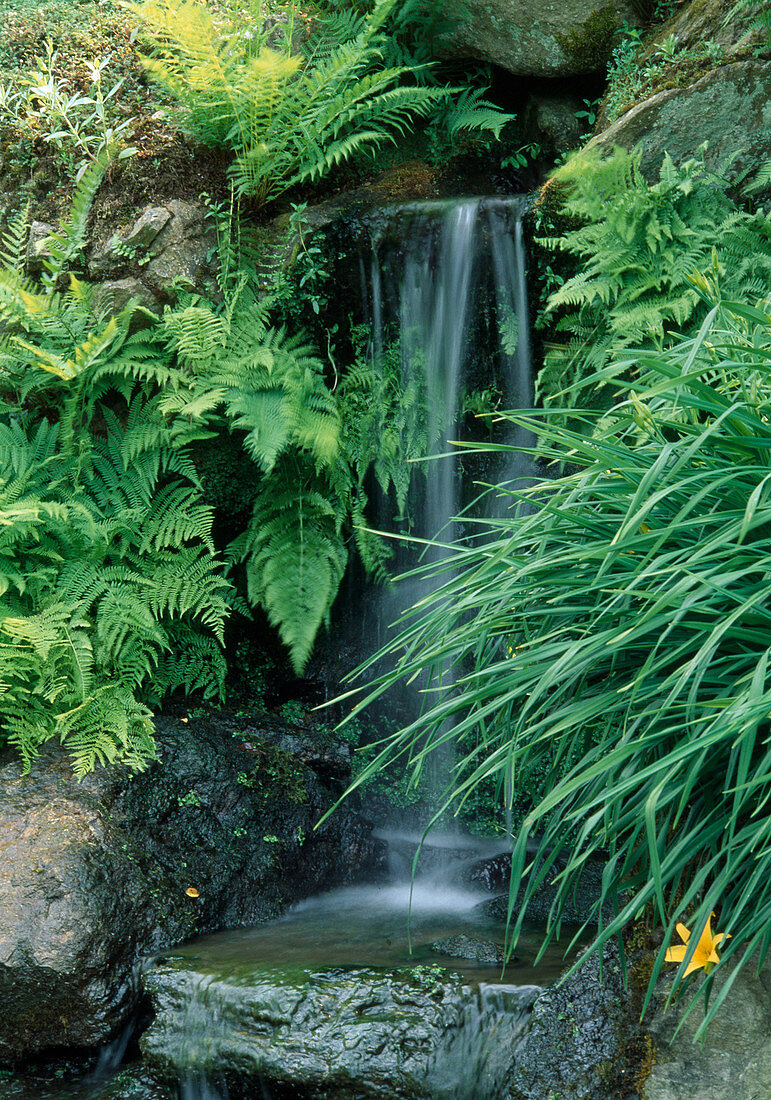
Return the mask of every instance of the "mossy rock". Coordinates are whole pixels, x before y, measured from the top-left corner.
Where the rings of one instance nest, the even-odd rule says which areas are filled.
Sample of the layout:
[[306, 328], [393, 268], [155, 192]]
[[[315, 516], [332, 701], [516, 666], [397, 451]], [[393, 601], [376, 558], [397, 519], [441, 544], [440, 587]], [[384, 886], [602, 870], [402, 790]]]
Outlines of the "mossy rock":
[[609, 58], [616, 30], [625, 22], [640, 25], [639, 4], [629, 0], [614, 0], [603, 3], [596, 0], [564, 0], [559, 4], [546, 0], [448, 0], [448, 14], [454, 25], [437, 45], [449, 57], [474, 58], [493, 63], [515, 74], [548, 77], [578, 75], [602, 71]]
[[725, 65], [707, 74], [688, 87], [668, 89], [657, 93], [627, 112], [591, 141], [588, 148], [598, 147], [610, 153], [616, 145], [629, 149], [639, 146], [642, 152], [641, 168], [647, 179], [656, 180], [665, 151], [679, 164], [694, 156], [701, 145], [707, 142], [706, 167], [748, 184], [771, 153], [771, 63], [757, 58]]

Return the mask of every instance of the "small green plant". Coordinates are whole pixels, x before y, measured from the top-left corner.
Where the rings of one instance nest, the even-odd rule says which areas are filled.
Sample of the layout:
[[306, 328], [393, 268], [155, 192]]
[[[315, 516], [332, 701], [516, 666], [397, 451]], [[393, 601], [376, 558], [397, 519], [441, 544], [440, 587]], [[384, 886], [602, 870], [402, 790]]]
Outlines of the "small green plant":
[[430, 964], [419, 964], [409, 968], [408, 972], [413, 981], [430, 995], [437, 993], [442, 987], [447, 975], [447, 970], [436, 963]]
[[725, 61], [725, 48], [715, 40], [704, 40], [695, 47], [681, 48], [675, 34], [650, 47], [644, 42], [642, 34], [638, 29], [625, 26], [622, 38], [616, 47], [609, 67], [605, 109], [608, 121], [612, 121], [637, 103], [664, 87], [688, 86], [711, 68]]
[[597, 113], [601, 101], [598, 99], [589, 99], [583, 98], [584, 107], [575, 112], [575, 116], [582, 124], [584, 131], [579, 140], [582, 143], [590, 137], [597, 119]]
[[124, 78], [117, 80], [105, 91], [104, 77], [111, 60], [110, 56], [84, 61], [91, 86], [91, 94], [70, 90], [68, 80], [56, 76], [56, 55], [48, 41], [46, 56], [37, 60], [37, 66], [23, 82], [24, 94], [6, 98], [6, 113], [1, 123], [13, 122], [22, 134], [26, 131], [58, 149], [66, 168], [75, 170], [75, 180], [79, 180], [88, 166], [107, 150], [112, 150], [119, 160], [136, 154], [136, 148], [125, 144], [137, 122], [132, 118], [123, 118], [110, 109], [124, 82]]
[[262, 837], [263, 841], [270, 844], [276, 844], [280, 843], [280, 838], [272, 834], [267, 834]]
[[290, 700], [280, 706], [279, 710], [280, 716], [290, 722], [303, 724], [307, 717], [307, 709], [302, 703], [296, 700]]
[[541, 151], [540, 145], [534, 141], [521, 146], [517, 149], [510, 153], [501, 160], [501, 169], [513, 168], [520, 169], [528, 167], [539, 155]]
[[257, 736], [252, 739], [252, 750], [257, 758], [257, 762], [250, 772], [239, 772], [236, 780], [238, 784], [256, 792], [267, 801], [275, 796], [278, 790], [289, 801], [299, 805], [307, 801], [306, 770], [291, 753], [272, 744], [261, 737]]
[[192, 788], [183, 796], [178, 796], [177, 800], [179, 807], [191, 807], [200, 808], [204, 805], [197, 793]]

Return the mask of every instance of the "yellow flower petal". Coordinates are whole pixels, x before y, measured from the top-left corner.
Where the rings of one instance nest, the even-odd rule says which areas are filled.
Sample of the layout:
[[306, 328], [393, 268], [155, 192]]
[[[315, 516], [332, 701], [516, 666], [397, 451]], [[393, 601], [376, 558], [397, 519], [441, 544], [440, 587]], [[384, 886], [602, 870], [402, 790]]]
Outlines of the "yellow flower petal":
[[711, 929], [711, 918], [708, 918], [699, 938], [699, 942], [695, 953], [694, 958], [701, 957], [706, 960], [713, 948], [713, 937]]
[[665, 961], [670, 962], [680, 962], [684, 959], [687, 948], [679, 945], [666, 950]]
[[691, 934], [685, 925], [681, 923], [677, 923], [676, 929], [681, 938], [685, 944], [688, 944]]
[[705, 965], [705, 960], [698, 960], [695, 956], [689, 963], [685, 971], [684, 977], [686, 977], [691, 973], [701, 968]]

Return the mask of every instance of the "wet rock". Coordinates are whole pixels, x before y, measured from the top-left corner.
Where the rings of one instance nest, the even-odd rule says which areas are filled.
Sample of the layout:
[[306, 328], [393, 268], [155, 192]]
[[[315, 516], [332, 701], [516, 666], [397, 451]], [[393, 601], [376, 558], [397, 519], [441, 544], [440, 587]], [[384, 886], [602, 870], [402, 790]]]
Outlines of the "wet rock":
[[113, 233], [104, 244], [93, 251], [88, 263], [89, 274], [93, 278], [116, 273], [135, 260], [145, 260], [147, 251], [167, 224], [172, 218], [172, 211], [164, 207], [147, 207], [126, 234]]
[[175, 297], [175, 287], [194, 289], [209, 288], [213, 277], [212, 257], [217, 245], [216, 231], [207, 216], [208, 212], [203, 203], [193, 203], [182, 200], [172, 200], [164, 206], [172, 218], [153, 239], [154, 256], [143, 271], [144, 282], [157, 294], [164, 299]]
[[29, 776], [20, 777], [17, 763], [0, 768], [0, 1004], [0, 1062], [62, 1044], [86, 1046], [100, 1042], [127, 1012], [136, 993], [133, 969], [138, 952], [152, 939], [152, 919], [143, 880], [130, 839], [110, 822], [105, 806], [111, 785], [103, 778], [76, 783], [66, 762], [50, 763]]
[[585, 108], [583, 100], [577, 95], [566, 92], [553, 94], [541, 93], [530, 98], [522, 114], [523, 133], [525, 140], [535, 142], [539, 145], [542, 157], [553, 158], [560, 154], [579, 147], [582, 130], [581, 120], [576, 117], [576, 112]]
[[459, 935], [435, 941], [430, 947], [433, 952], [454, 958], [460, 958], [472, 960], [491, 965], [502, 965], [505, 961], [505, 953], [502, 947], [494, 942], [474, 939], [464, 935]]
[[[686, 1018], [685, 1010], [690, 1000], [688, 994], [665, 1010], [664, 1005], [673, 980], [669, 978], [657, 985], [658, 1007], [646, 1023], [656, 1048], [653, 1068], [645, 1083], [645, 1100], [760, 1100], [771, 1095], [771, 960], [764, 965], [758, 976], [756, 965], [749, 963], [735, 979], [723, 1004], [707, 1031], [703, 1042], [694, 1042], [696, 1032], [704, 1017], [703, 1000]], [[711, 1001], [718, 995], [732, 971], [728, 966], [715, 971]]]
[[501, 893], [508, 890], [511, 872], [511, 853], [505, 852], [481, 860], [471, 866], [468, 872], [468, 882], [481, 886], [491, 893]]
[[164, 207], [147, 207], [122, 239], [125, 246], [133, 249], [142, 250], [149, 248], [172, 217], [172, 211]]
[[[136, 965], [142, 955], [193, 935], [272, 919], [289, 903], [323, 889], [362, 878], [377, 866], [381, 848], [371, 839], [371, 826], [348, 806], [318, 830], [313, 827], [339, 794], [344, 776], [331, 785], [279, 743], [287, 734], [287, 725], [267, 719], [252, 727], [214, 719], [158, 719], [159, 762], [143, 775], [100, 773], [78, 783], [72, 778], [68, 763], [49, 751], [24, 778], [16, 760], [0, 769], [0, 1003], [0, 1064], [63, 1045], [89, 1047], [106, 1040], [137, 1002]], [[243, 742], [249, 737], [259, 751], [247, 752]]]
[[[371, 838], [371, 825], [346, 805], [319, 828], [315, 825], [341, 792], [348, 776], [341, 773], [331, 785], [285, 746], [296, 736], [300, 741], [311, 736], [269, 716], [255, 715], [255, 721], [217, 719], [159, 720], [158, 741], [162, 762], [123, 786], [112, 811], [131, 835], [143, 838], [142, 865], [151, 887], [163, 901], [164, 916], [177, 930], [176, 941], [192, 934], [258, 923], [276, 917], [286, 905], [300, 898], [377, 873], [382, 848]], [[192, 900], [184, 892], [191, 887], [199, 892]]]
[[441, 40], [447, 55], [454, 57], [479, 59], [496, 64], [516, 75], [556, 77], [601, 71], [611, 56], [616, 31], [625, 21], [636, 26], [639, 21], [634, 5], [624, 0], [564, 0], [560, 4], [549, 0], [464, 0], [463, 4], [455, 0], [445, 9], [455, 25]]
[[272, 1096], [313, 1100], [419, 1100], [470, 1096], [498, 1098], [537, 988], [483, 987], [475, 994], [456, 977], [420, 968], [402, 971], [351, 970], [197, 973], [172, 959], [144, 976], [155, 1011], [154, 1021], [140, 1042], [148, 1065], [161, 1081], [223, 1080], [232, 1099], [257, 1095], [266, 1087]]
[[749, 173], [743, 184], [749, 183], [760, 165], [767, 160], [771, 146], [771, 62], [753, 59], [725, 65], [707, 74], [687, 88], [674, 88], [661, 91], [628, 111], [589, 143], [588, 147], [611, 151], [616, 145], [629, 149], [639, 145], [642, 152], [641, 169], [650, 180], [656, 179], [666, 150], [677, 164], [694, 156], [702, 142], [708, 142], [706, 161], [709, 170], [722, 170], [730, 156], [737, 154], [726, 172], [731, 180]]
[[[596, 918], [594, 906], [601, 893], [603, 865], [597, 861], [586, 864], [579, 884], [565, 901], [562, 912], [562, 920], [569, 923], [582, 923]], [[557, 894], [557, 886], [547, 884], [538, 889], [528, 905], [527, 916], [528, 921], [546, 922]], [[510, 856], [496, 857], [490, 868], [487, 860], [479, 866], [478, 873], [483, 880], [487, 876], [491, 884], [490, 889], [508, 890], [511, 863]], [[485, 912], [495, 919], [504, 921], [508, 918], [509, 902], [508, 894], [503, 894], [482, 904]], [[513, 909], [516, 914], [521, 903], [521, 892], [515, 901]]]
[[[563, 1100], [631, 1100], [638, 1096], [635, 1081], [646, 1047], [631, 995], [625, 988], [617, 951], [614, 946], [606, 946], [601, 970], [596, 954], [589, 955], [574, 973], [540, 995], [535, 1002], [516, 1060], [516, 1064], [506, 1094], [507, 1100], [546, 1100], [549, 1096]], [[689, 1100], [701, 1099], [701, 1093], [691, 1093]]]
[[680, 48], [694, 48], [707, 41], [716, 42], [732, 55], [741, 50], [753, 50], [761, 45], [764, 37], [762, 29], [753, 27], [756, 14], [749, 5], [744, 10], [736, 11], [735, 0], [698, 0], [698, 2], [679, 6], [657, 36], [659, 42], [674, 34]]

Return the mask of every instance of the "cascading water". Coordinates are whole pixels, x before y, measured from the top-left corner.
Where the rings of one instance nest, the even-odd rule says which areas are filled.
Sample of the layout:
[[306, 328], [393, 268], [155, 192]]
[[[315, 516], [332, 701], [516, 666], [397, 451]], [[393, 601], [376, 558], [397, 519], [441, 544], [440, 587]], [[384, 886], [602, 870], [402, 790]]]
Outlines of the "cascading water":
[[[415, 879], [410, 879], [413, 857], [422, 838], [418, 835], [383, 833], [393, 855], [392, 879], [387, 883], [342, 888], [299, 903], [273, 924], [204, 937], [178, 949], [145, 977], [156, 1015], [141, 1044], [154, 1073], [178, 1082], [182, 1100], [223, 1100], [259, 1096], [270, 1099], [356, 1097], [375, 1100], [499, 1100], [541, 982], [555, 978], [562, 961], [553, 947], [535, 970], [532, 963], [541, 941], [538, 933], [525, 931], [518, 947], [519, 957], [502, 971], [503, 921], [490, 910], [493, 895], [503, 887], [497, 862], [504, 854], [500, 843], [480, 839], [431, 834], [422, 848]], [[458, 958], [457, 942], [479, 949], [474, 957]], [[412, 901], [411, 948], [407, 936], [406, 913]]]
[[[405, 384], [419, 371], [423, 373], [429, 448], [446, 452], [448, 440], [458, 438], [465, 390], [497, 388], [500, 405], [506, 408], [528, 407], [533, 397], [522, 217], [524, 202], [521, 198], [479, 198], [406, 204], [381, 211], [369, 227], [368, 256], [361, 264], [362, 292], [371, 327], [370, 353], [376, 363], [389, 340], [399, 342]], [[426, 465], [426, 487], [415, 502], [417, 534], [447, 542], [456, 534], [452, 520], [461, 511], [463, 500], [456, 461], [436, 460]], [[525, 458], [506, 472], [509, 479], [530, 477], [529, 460]], [[506, 442], [527, 445], [526, 435], [512, 435]]]
[[[361, 292], [370, 332], [369, 353], [376, 365], [388, 348], [398, 346], [403, 385], [413, 384], [418, 377], [424, 400], [429, 454], [451, 454], [422, 464], [423, 477], [413, 476], [409, 503], [410, 535], [437, 543], [422, 550], [422, 561], [441, 560], [446, 551], [441, 548], [462, 534], [457, 519], [476, 492], [461, 481], [459, 456], [450, 443], [464, 437], [464, 409], [476, 392], [478, 408], [487, 402], [502, 408], [526, 408], [532, 404], [532, 377], [522, 216], [526, 201], [516, 197], [449, 200], [403, 204], [381, 210], [363, 225], [360, 261]], [[415, 579], [383, 591], [373, 615], [361, 623], [363, 637], [378, 646], [385, 640], [385, 632], [403, 610], [429, 593], [431, 581]], [[477, 472], [488, 481], [522, 488], [533, 478], [529, 457], [511, 452], [503, 464]], [[529, 434], [510, 425], [501, 441], [518, 446], [531, 445]], [[414, 549], [397, 551], [395, 572], [406, 571], [416, 563]], [[485, 500], [486, 514], [504, 510], [508, 497]], [[388, 530], [391, 506], [385, 501], [375, 525]]]
[[[512, 500], [510, 491], [527, 487], [533, 480], [532, 460], [519, 450], [488, 453], [483, 460], [451, 445], [454, 439], [472, 443], [490, 431], [490, 418], [473, 421], [467, 410], [530, 408], [533, 391], [523, 226], [524, 197], [497, 197], [410, 203], [379, 210], [364, 226], [360, 247], [361, 292], [370, 332], [369, 352], [375, 366], [398, 348], [403, 387], [418, 385], [425, 404], [428, 454], [445, 456], [427, 460], [412, 477], [407, 520], [400, 529], [421, 541], [420, 561], [440, 563], [441, 575], [415, 574], [379, 592], [369, 612], [358, 623], [365, 652], [381, 647], [406, 610], [426, 599], [451, 567], [449, 544], [471, 535], [472, 524], [465, 525], [463, 517], [503, 517]], [[426, 759], [430, 785], [438, 791], [447, 785], [454, 762], [452, 742], [441, 729], [435, 737], [439, 744]], [[384, 707], [400, 722], [411, 719], [419, 706], [418, 684], [392, 691]], [[533, 437], [522, 428], [500, 420], [494, 426], [497, 442], [517, 447], [531, 447]], [[394, 573], [409, 573], [416, 563], [415, 543], [405, 540], [392, 563]], [[392, 524], [393, 502], [383, 502], [375, 525], [386, 531]], [[456, 680], [453, 668], [441, 670], [443, 690], [452, 691]], [[500, 491], [482, 496], [476, 482], [499, 485]]]

